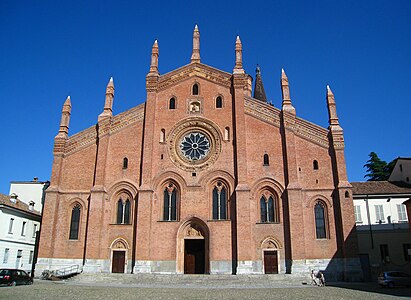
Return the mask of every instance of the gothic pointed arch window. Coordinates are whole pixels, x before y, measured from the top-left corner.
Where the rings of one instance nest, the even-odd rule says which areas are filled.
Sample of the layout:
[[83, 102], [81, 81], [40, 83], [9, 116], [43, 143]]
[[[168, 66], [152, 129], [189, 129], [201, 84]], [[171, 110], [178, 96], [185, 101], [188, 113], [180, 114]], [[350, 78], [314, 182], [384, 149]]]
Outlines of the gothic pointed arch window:
[[326, 239], [327, 237], [327, 207], [325, 203], [319, 200], [315, 203], [314, 208], [315, 223], [316, 231], [316, 238], [319, 239]]
[[260, 199], [260, 217], [261, 223], [278, 223], [279, 221], [279, 209], [278, 202], [276, 197], [270, 193], [263, 193], [263, 194]]
[[117, 202], [117, 211], [116, 224], [130, 224], [131, 203], [128, 195], [122, 194]]
[[213, 188], [212, 197], [212, 219], [215, 220], [224, 220], [228, 219], [228, 193], [226, 185], [221, 182], [222, 181], [217, 181]]
[[78, 240], [79, 229], [81, 213], [81, 205], [78, 203], [77, 203], [72, 207], [70, 226], [69, 239], [72, 240]]
[[163, 220], [166, 221], [176, 221], [178, 216], [177, 215], [177, 211], [178, 191], [176, 186], [172, 183], [168, 183], [166, 187], [164, 189], [164, 193], [163, 214]]

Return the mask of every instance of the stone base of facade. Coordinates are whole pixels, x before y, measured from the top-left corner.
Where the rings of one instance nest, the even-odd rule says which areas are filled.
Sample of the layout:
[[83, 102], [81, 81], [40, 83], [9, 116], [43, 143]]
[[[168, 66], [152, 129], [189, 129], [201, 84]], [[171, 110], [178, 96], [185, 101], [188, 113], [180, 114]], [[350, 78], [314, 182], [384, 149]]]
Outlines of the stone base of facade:
[[291, 274], [310, 274], [311, 270], [318, 271], [322, 271], [327, 281], [362, 281], [362, 271], [360, 263], [359, 258], [351, 258], [347, 259], [339, 258], [334, 258], [332, 259], [321, 259], [293, 260], [291, 264]]
[[[134, 274], [140, 273], [163, 274], [183, 274], [183, 272], [177, 272], [177, 268], [176, 261], [136, 261], [133, 272]], [[210, 261], [210, 274], [232, 274], [232, 261]]]
[[224, 274], [228, 275], [232, 274], [232, 261], [211, 261], [210, 264], [210, 274]]
[[260, 261], [238, 261], [237, 269], [237, 273], [238, 275], [247, 274], [262, 274], [262, 262]]
[[41, 275], [44, 270], [48, 270], [52, 271], [59, 270], [65, 268], [74, 266], [78, 266], [80, 273], [83, 269], [83, 260], [81, 259], [67, 259], [45, 258], [38, 258], [35, 268], [35, 273], [34, 275], [36, 278], [41, 276]]
[[[321, 270], [328, 281], [362, 281], [362, 272], [360, 262], [358, 258], [344, 259], [335, 259], [292, 260], [287, 262], [292, 274], [300, 276], [309, 276], [311, 270], [317, 271]], [[88, 259], [83, 267], [83, 259], [61, 259], [39, 258], [35, 270], [35, 276], [39, 277], [44, 270], [56, 270], [77, 265], [82, 272], [87, 273], [111, 273], [111, 260], [98, 260]], [[136, 261], [133, 271], [134, 274], [144, 273], [153, 274], [184, 274], [181, 272], [177, 272], [176, 261]], [[253, 261], [239, 261], [237, 268], [237, 275], [241, 275], [264, 274], [263, 263], [261, 260]], [[232, 261], [210, 261], [210, 274], [232, 274]], [[282, 260], [279, 265], [278, 272], [281, 274], [290, 273], [286, 268], [286, 261]], [[125, 267], [125, 273], [131, 273], [131, 261], [128, 261]]]
[[176, 269], [176, 261], [146, 261], [138, 260], [140, 261], [136, 261], [136, 263], [134, 267], [133, 273], [137, 274], [138, 273], [164, 274], [177, 274]]

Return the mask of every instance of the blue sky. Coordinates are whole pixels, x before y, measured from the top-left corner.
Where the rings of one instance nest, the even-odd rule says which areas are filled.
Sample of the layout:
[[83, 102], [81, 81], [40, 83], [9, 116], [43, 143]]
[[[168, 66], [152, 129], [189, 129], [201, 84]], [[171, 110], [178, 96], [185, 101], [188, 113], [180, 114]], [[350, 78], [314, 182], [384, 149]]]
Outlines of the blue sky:
[[25, 1], [1, 0], [0, 5], [0, 74], [1, 90], [0, 97], [1, 113], [0, 192], [8, 194], [10, 180], [31, 180], [35, 175], [41, 180], [49, 180], [51, 171], [53, 140], [58, 131], [62, 105], [67, 96], [71, 94], [72, 110], [69, 135], [74, 134], [94, 124], [103, 108], [105, 88], [110, 76], [114, 77], [115, 86], [114, 115], [142, 103], [145, 99], [145, 76], [149, 68], [151, 46], [156, 38], [160, 49], [159, 70], [163, 74], [188, 63], [191, 55], [193, 27], [198, 24], [201, 35], [201, 58], [204, 63], [231, 73], [234, 64], [235, 35], [240, 34], [243, 45], [243, 57], [245, 70], [254, 77], [256, 63], [260, 65], [267, 96], [277, 108], [281, 106], [280, 74], [283, 67], [290, 80], [291, 97], [298, 116], [324, 127], [329, 126], [325, 98], [326, 84], [330, 85], [335, 95], [340, 122], [345, 131], [347, 169], [349, 181], [362, 181], [365, 173], [364, 165], [371, 151], [375, 151], [383, 160], [390, 161], [398, 156], [411, 157], [411, 133], [410, 126], [411, 98], [408, 91], [411, 85], [411, 1], [330, 1], [74, 1]]

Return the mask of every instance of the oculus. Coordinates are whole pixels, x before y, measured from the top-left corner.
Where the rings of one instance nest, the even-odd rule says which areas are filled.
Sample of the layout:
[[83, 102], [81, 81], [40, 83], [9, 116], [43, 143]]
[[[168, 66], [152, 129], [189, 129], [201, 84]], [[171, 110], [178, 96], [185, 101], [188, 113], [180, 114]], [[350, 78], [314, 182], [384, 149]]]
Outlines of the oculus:
[[171, 129], [166, 141], [168, 145], [169, 156], [172, 162], [178, 167], [186, 171], [195, 172], [206, 169], [216, 161], [221, 151], [221, 147], [222, 135], [219, 129], [212, 121], [199, 117], [192, 117], [180, 121]]
[[200, 160], [206, 157], [210, 150], [210, 142], [208, 138], [204, 134], [200, 132], [190, 132], [182, 137], [180, 144], [180, 149], [183, 156], [187, 159], [193, 161]]

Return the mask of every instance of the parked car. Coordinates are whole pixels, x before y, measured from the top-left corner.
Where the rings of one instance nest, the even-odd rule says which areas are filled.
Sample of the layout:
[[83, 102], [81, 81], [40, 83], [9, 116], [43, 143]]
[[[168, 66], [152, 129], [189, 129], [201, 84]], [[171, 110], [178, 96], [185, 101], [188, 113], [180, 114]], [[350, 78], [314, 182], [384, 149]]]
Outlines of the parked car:
[[411, 276], [408, 274], [404, 272], [398, 271], [387, 271], [385, 272], [381, 272], [378, 277], [378, 284], [382, 287], [407, 286], [411, 286]]
[[15, 269], [0, 269], [0, 284], [6, 284], [10, 286], [14, 286], [19, 285], [26, 284], [28, 285], [33, 283], [33, 279], [23, 270]]

